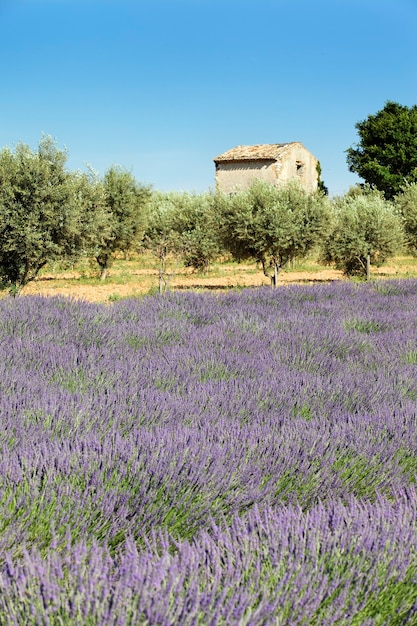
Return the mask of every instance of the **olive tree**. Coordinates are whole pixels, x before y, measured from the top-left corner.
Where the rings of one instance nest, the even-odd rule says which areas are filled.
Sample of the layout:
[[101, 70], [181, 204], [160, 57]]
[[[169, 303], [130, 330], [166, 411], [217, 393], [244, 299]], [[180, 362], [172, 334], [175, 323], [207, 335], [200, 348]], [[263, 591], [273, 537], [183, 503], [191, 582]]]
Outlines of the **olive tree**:
[[150, 203], [149, 220], [144, 239], [143, 246], [158, 258], [159, 287], [161, 293], [165, 290], [180, 263], [199, 271], [206, 272], [211, 262], [217, 258], [220, 252], [220, 245], [218, 232], [217, 203], [213, 193], [192, 194], [181, 192], [153, 192]]
[[402, 246], [404, 235], [401, 220], [391, 202], [386, 200], [381, 192], [368, 188], [363, 190], [355, 189], [340, 198], [334, 200], [334, 216], [333, 225], [323, 244], [321, 260], [324, 264], [333, 264], [349, 276], [357, 275], [366, 277], [369, 281], [371, 265], [381, 266], [387, 258], [394, 255]]
[[112, 214], [106, 202], [106, 197], [103, 182], [95, 171], [90, 166], [87, 172], [76, 171], [72, 172], [69, 180], [74, 201], [78, 210], [79, 222], [77, 230], [68, 241], [68, 245], [77, 251], [77, 256], [96, 258], [109, 239], [112, 235]]
[[[101, 198], [99, 190], [91, 186], [89, 175], [69, 172], [66, 168], [67, 154], [65, 150], [60, 150], [49, 136], [44, 135], [39, 142], [37, 150], [33, 151], [23, 143], [17, 144], [14, 151], [7, 147], [0, 151], [0, 284], [2, 288], [8, 288], [13, 295], [17, 295], [29, 282], [34, 280], [47, 263], [58, 260], [74, 260], [86, 252], [95, 235], [95, 217], [101, 213]], [[89, 212], [88, 220], [85, 213], [87, 207]]]
[[192, 194], [176, 192], [169, 194], [167, 198], [172, 205], [172, 217], [171, 222], [173, 230], [178, 233], [181, 243], [181, 253], [185, 266], [203, 272], [207, 272], [210, 264], [219, 256], [220, 249], [215, 195], [210, 193]]
[[95, 258], [101, 269], [101, 279], [105, 280], [109, 268], [113, 262], [114, 254], [119, 251], [126, 253], [136, 248], [143, 237], [146, 227], [148, 204], [151, 193], [150, 187], [138, 183], [130, 172], [119, 166], [113, 166], [105, 173], [103, 183], [105, 201], [109, 216], [109, 220], [107, 233], [103, 237]]
[[169, 199], [167, 195], [161, 192], [156, 191], [152, 193], [149, 206], [148, 220], [143, 239], [142, 247], [150, 252], [157, 260], [157, 265], [159, 289], [159, 293], [163, 293], [169, 286], [169, 282], [175, 272], [170, 271], [169, 264], [170, 257], [178, 258], [182, 250], [182, 245], [180, 237], [173, 225], [174, 219], [175, 206]]
[[218, 210], [220, 226], [220, 233], [224, 246], [237, 261], [253, 258], [262, 264], [264, 274], [269, 277], [273, 286], [277, 285], [279, 272], [289, 261], [303, 257], [319, 243], [325, 232], [329, 214], [327, 201], [323, 193], [308, 193], [294, 180], [285, 185], [277, 187], [262, 181], [255, 181], [249, 189], [230, 196], [218, 196]]

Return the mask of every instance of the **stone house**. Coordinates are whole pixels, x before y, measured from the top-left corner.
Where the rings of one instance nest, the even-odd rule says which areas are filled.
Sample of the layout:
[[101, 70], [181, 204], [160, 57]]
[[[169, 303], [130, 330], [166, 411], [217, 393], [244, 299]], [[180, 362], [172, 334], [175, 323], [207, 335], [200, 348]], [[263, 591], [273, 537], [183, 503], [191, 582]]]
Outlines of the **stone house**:
[[315, 192], [318, 187], [318, 160], [299, 142], [276, 144], [266, 144], [247, 146], [238, 146], [218, 156], [214, 159], [216, 171], [216, 190], [226, 193], [232, 193], [248, 188], [255, 179], [260, 179], [276, 185], [285, 183], [292, 179], [297, 179], [308, 192]]

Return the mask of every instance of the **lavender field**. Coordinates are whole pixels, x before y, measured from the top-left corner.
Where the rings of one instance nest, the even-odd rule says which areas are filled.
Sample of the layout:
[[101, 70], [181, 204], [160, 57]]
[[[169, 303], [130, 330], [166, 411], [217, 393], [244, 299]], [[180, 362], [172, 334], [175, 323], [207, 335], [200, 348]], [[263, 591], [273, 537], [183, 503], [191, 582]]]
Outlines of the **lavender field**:
[[356, 626], [417, 624], [417, 280], [346, 283], [254, 289], [221, 295], [182, 293], [120, 301], [108, 307], [62, 298], [25, 297], [0, 299], [0, 503], [0, 625], [6, 625], [279, 625], [336, 625]]

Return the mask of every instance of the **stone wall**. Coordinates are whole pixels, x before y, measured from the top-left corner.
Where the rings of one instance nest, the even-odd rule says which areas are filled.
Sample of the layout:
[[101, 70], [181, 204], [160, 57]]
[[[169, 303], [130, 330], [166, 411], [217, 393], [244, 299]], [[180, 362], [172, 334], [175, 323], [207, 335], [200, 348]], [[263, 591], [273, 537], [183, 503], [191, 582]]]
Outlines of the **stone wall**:
[[274, 163], [277, 170], [276, 182], [286, 182], [292, 179], [298, 179], [307, 192], [312, 192], [317, 190], [318, 183], [317, 160], [311, 153], [302, 146], [294, 145], [283, 157], [280, 162]]
[[310, 192], [316, 191], [318, 186], [317, 159], [300, 144], [291, 144], [278, 160], [262, 160], [228, 161], [216, 163], [216, 188], [223, 193], [232, 193], [247, 189], [255, 179], [263, 180], [275, 185], [284, 184], [292, 179], [298, 179], [304, 188]]
[[216, 188], [225, 193], [233, 193], [242, 190], [247, 189], [255, 179], [263, 180], [276, 185], [277, 176], [275, 166], [275, 162], [249, 161], [244, 162], [228, 162], [217, 164], [216, 171]]

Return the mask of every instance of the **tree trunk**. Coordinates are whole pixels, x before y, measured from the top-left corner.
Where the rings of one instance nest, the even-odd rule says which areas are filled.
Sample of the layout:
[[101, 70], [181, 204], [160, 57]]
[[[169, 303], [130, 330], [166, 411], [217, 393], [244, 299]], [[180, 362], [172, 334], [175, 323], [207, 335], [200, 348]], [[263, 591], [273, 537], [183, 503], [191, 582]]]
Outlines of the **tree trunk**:
[[100, 280], [103, 281], [106, 279], [108, 271], [110, 255], [106, 253], [101, 253], [100, 255], [96, 257], [96, 260], [100, 268]]
[[279, 267], [277, 262], [274, 258], [273, 263], [274, 273], [272, 277], [271, 278], [271, 283], [273, 288], [276, 288], [278, 285], [278, 283]]
[[371, 277], [370, 272], [370, 265], [371, 267], [370, 259], [370, 255], [368, 254], [366, 258], [366, 280], [369, 281]]

